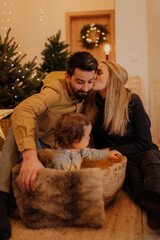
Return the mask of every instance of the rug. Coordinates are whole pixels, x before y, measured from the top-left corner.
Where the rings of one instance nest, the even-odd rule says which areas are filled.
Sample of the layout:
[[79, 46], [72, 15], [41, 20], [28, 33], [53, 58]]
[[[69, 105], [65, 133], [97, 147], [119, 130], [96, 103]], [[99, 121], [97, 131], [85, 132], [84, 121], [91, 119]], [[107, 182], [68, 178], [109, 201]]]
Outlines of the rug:
[[36, 230], [27, 229], [22, 223], [21, 221], [11, 220], [12, 230], [12, 235], [11, 240], [26, 240], [30, 239], [37, 240], [45, 240], [43, 239], [51, 240], [55, 239], [60, 240], [90, 240], [142, 240], [142, 223], [141, 210], [133, 201], [128, 194], [122, 189], [117, 195], [113, 202], [108, 205], [105, 210], [105, 223], [101, 229], [88, 228], [72, 227], [60, 227], [44, 229]]

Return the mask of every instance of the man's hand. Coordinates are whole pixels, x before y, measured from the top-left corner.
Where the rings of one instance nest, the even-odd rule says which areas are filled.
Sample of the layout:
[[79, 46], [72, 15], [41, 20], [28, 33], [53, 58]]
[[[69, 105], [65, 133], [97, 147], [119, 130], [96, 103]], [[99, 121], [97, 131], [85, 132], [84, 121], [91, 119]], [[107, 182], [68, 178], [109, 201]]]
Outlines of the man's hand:
[[122, 154], [116, 150], [112, 150], [108, 152], [108, 159], [111, 160], [121, 160], [122, 156]]
[[34, 191], [34, 186], [37, 175], [39, 170], [44, 168], [44, 167], [40, 161], [38, 159], [36, 150], [26, 150], [22, 153], [23, 159], [23, 160], [20, 171], [19, 178], [19, 184], [21, 191], [25, 192]]

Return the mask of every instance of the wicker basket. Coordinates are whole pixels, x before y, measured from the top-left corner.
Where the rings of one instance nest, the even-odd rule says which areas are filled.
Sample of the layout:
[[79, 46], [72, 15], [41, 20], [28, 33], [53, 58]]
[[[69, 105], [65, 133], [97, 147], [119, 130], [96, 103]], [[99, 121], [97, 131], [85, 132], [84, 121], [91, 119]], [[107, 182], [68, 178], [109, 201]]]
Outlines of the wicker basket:
[[[127, 159], [124, 155], [120, 160], [94, 160], [89, 160], [87, 159], [83, 160], [81, 168], [100, 168], [102, 169], [103, 179], [103, 195], [105, 204], [109, 203], [115, 196], [122, 186], [125, 178], [126, 168]], [[39, 159], [43, 164], [45, 167], [51, 160], [55, 150], [51, 149], [46, 149], [44, 150], [38, 150], [38, 155]]]
[[82, 166], [82, 168], [87, 168], [98, 167], [102, 169], [103, 175], [103, 195], [105, 204], [108, 204], [115, 196], [122, 186], [125, 178], [126, 167], [127, 159], [124, 155], [120, 161], [107, 161], [109, 160], [103, 161], [99, 160], [95, 161], [87, 160], [87, 159], [83, 161]]
[[[5, 136], [6, 137], [9, 131], [9, 130], [11, 123], [11, 117], [6, 118], [0, 120], [0, 125]], [[4, 142], [6, 141], [0, 137], [0, 152], [2, 150]]]

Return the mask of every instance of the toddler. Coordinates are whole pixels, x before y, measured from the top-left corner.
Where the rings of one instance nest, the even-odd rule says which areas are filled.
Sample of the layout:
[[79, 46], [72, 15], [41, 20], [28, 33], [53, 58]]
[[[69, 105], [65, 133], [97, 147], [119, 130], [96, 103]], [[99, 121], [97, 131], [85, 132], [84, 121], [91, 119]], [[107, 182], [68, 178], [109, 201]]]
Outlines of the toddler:
[[54, 131], [55, 137], [58, 142], [59, 146], [52, 158], [51, 166], [57, 169], [68, 170], [76, 170], [81, 168], [82, 161], [86, 158], [92, 160], [107, 160], [118, 159], [121, 157], [121, 153], [116, 150], [109, 151], [109, 149], [100, 150], [92, 148], [85, 148], [89, 145], [90, 135], [92, 127], [86, 116], [80, 113], [68, 113], [62, 115], [57, 122]]

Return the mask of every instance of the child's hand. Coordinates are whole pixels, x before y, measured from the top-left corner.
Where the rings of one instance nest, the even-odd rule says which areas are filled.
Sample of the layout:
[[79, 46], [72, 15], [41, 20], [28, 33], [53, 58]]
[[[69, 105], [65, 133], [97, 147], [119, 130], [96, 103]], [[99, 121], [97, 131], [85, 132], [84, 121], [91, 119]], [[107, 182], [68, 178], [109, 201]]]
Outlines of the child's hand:
[[108, 160], [121, 160], [122, 156], [122, 154], [116, 150], [112, 150], [108, 152]]

